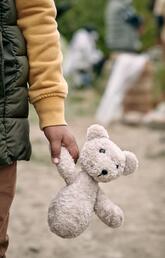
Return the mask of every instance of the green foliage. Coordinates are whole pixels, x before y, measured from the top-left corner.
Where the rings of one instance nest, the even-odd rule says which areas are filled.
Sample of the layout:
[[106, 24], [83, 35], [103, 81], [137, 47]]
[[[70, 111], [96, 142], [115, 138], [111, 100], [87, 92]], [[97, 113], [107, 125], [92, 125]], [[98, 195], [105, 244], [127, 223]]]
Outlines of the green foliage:
[[[99, 44], [103, 49], [104, 47], [104, 12], [106, 1], [107, 0], [79, 0], [75, 1], [71, 0], [65, 0], [64, 2], [74, 3], [74, 7], [60, 19], [59, 24], [59, 29], [62, 34], [69, 40], [72, 36], [75, 31], [83, 26], [87, 25], [88, 24], [94, 25], [98, 31], [100, 36], [100, 40]], [[61, 3], [61, 0], [57, 0], [55, 4]]]
[[142, 36], [143, 48], [144, 50], [147, 49], [152, 46], [155, 45], [156, 39], [156, 26], [155, 22], [154, 17], [150, 11], [149, 10], [149, 4], [150, 0], [145, 0], [141, 1], [137, 0], [134, 0], [134, 5], [136, 9], [137, 9], [139, 14], [142, 15], [142, 16], [144, 20], [144, 31]]
[[[104, 20], [104, 16], [107, 0], [64, 0], [63, 2], [73, 3], [73, 8], [64, 15], [59, 21], [59, 29], [62, 34], [69, 40], [77, 29], [87, 24], [91, 24], [95, 26], [98, 31], [100, 36], [99, 45], [103, 50], [106, 50], [105, 46], [104, 35], [105, 31]], [[148, 4], [149, 0], [134, 0], [135, 7], [138, 11], [144, 18], [145, 25], [144, 28], [144, 34], [142, 38], [144, 49], [146, 49], [154, 44], [155, 40], [155, 27], [154, 20], [151, 14], [148, 9]], [[59, 4], [63, 1], [59, 0], [55, 0], [56, 4]]]

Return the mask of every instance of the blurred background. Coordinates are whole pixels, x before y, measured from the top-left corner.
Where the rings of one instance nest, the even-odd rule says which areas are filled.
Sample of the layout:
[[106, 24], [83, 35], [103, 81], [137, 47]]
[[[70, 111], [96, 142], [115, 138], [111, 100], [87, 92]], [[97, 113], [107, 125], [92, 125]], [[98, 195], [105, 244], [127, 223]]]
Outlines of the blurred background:
[[80, 150], [85, 140], [87, 127], [93, 123], [100, 123], [106, 127], [111, 139], [122, 148], [135, 152], [140, 162], [140, 166], [137, 172], [132, 175], [101, 186], [110, 198], [124, 210], [125, 216], [125, 224], [120, 228], [115, 230], [107, 227], [94, 215], [90, 227], [79, 237], [73, 240], [64, 240], [54, 235], [49, 231], [47, 223], [47, 211], [50, 200], [64, 184], [50, 160], [48, 144], [38, 126], [38, 120], [34, 110], [31, 106], [30, 108], [31, 138], [33, 149], [31, 162], [19, 162], [18, 173], [17, 194], [12, 209], [10, 228], [11, 243], [8, 253], [9, 257], [16, 258], [51, 258], [165, 258], [165, 252], [165, 147], [165, 0], [133, 0], [55, 0], [58, 13], [57, 20], [61, 38], [61, 44], [63, 55], [63, 71], [69, 85], [69, 93], [66, 103], [66, 115], [68, 123], [77, 140]]

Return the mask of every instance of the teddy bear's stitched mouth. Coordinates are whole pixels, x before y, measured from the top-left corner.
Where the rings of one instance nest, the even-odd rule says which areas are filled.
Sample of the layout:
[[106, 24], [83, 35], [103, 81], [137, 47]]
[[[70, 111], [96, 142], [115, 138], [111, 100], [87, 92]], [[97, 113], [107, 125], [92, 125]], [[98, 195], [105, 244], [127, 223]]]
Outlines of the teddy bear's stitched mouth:
[[104, 169], [105, 170], [102, 170], [101, 174], [98, 175], [98, 177], [107, 175], [108, 173], [108, 171]]

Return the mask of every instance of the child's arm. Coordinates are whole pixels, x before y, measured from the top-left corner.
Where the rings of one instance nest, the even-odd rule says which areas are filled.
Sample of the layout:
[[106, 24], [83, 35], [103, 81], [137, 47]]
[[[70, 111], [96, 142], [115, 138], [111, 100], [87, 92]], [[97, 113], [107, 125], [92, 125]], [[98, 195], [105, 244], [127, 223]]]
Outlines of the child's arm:
[[23, 0], [16, 0], [16, 4], [18, 15], [18, 24], [24, 35], [27, 45], [27, 50], [30, 68], [29, 81], [30, 88], [29, 89], [29, 94], [30, 102], [33, 103], [36, 110], [39, 116], [40, 122], [40, 126], [44, 131], [46, 136], [50, 142], [52, 155], [53, 158], [59, 157], [60, 149], [62, 144], [66, 145], [72, 156], [76, 159], [78, 151], [74, 138], [67, 129], [64, 115], [64, 100], [67, 94], [67, 85], [63, 77], [61, 65], [62, 61], [59, 40], [59, 35], [55, 19], [56, 11], [53, 0], [35, 0], [31, 1]]

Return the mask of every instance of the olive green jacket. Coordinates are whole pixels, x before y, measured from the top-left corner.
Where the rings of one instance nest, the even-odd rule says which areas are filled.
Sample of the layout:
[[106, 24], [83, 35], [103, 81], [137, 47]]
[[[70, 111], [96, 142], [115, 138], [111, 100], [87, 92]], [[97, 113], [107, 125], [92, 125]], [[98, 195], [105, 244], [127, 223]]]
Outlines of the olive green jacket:
[[29, 160], [31, 152], [31, 149], [29, 139], [29, 127], [27, 118], [28, 116], [28, 98], [27, 89], [28, 67], [28, 63], [26, 55], [26, 49], [24, 40], [22, 35], [17, 25], [17, 17], [15, 5], [15, 0], [0, 0], [0, 165], [10, 164], [14, 161], [19, 160]]

